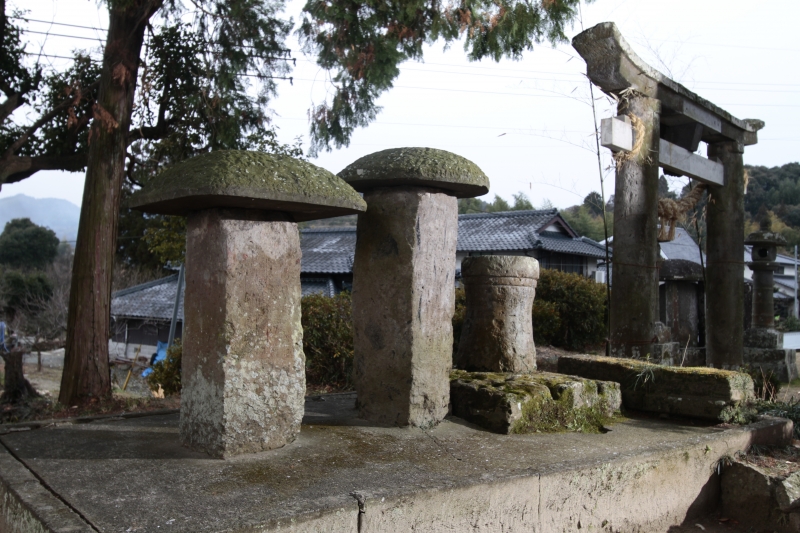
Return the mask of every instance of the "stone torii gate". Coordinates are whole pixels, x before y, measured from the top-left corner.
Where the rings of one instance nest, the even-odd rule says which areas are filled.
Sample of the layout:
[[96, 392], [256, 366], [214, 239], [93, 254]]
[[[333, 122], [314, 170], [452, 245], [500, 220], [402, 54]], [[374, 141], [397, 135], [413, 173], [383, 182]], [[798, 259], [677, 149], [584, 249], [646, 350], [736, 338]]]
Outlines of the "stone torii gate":
[[[670, 175], [684, 175], [706, 184], [710, 199], [707, 210], [706, 341], [706, 365], [721, 368], [734, 368], [741, 365], [743, 351], [744, 187], [743, 146], [757, 144], [757, 133], [765, 124], [759, 120], [740, 120], [652, 68], [633, 52], [614, 23], [600, 23], [576, 36], [571, 43], [587, 63], [587, 75], [593, 83], [618, 101], [618, 117], [603, 120], [602, 144], [617, 152], [614, 216], [614, 286], [611, 297], [611, 353], [618, 356], [643, 357], [657, 348], [657, 341], [658, 299], [658, 182], [659, 166]], [[708, 145], [707, 158], [694, 154], [702, 140]]]

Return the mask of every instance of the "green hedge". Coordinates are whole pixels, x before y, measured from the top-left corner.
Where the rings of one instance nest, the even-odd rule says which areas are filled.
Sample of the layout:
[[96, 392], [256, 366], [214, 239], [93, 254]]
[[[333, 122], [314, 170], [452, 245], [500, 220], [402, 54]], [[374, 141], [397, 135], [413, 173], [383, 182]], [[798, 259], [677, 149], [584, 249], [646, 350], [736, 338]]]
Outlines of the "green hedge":
[[533, 308], [534, 322], [534, 338], [537, 344], [549, 344], [571, 350], [583, 350], [600, 346], [606, 341], [606, 293], [605, 286], [583, 276], [549, 269], [541, 269]]
[[317, 386], [329, 386], [341, 389], [350, 389], [353, 385], [353, 329], [351, 307], [351, 293], [343, 292], [333, 298], [317, 294], [304, 296], [302, 302], [303, 347], [306, 358], [306, 383]]

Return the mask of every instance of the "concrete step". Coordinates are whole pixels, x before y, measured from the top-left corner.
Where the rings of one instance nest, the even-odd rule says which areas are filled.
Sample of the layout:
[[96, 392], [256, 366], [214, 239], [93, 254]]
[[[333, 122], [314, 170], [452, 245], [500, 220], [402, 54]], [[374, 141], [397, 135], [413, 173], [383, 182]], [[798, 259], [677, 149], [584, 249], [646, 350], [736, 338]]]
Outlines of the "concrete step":
[[355, 394], [323, 396], [307, 400], [302, 430], [296, 441], [280, 449], [226, 460], [214, 459], [180, 446], [177, 414], [123, 419], [106, 418], [79, 424], [68, 423], [8, 433], [0, 437], [0, 531], [119, 532], [129, 531], [230, 532], [274, 531], [335, 532], [533, 531], [537, 532], [588, 531], [662, 532], [716, 508], [719, 496], [718, 461], [754, 444], [785, 444], [791, 436], [791, 422], [771, 418], [741, 428], [647, 418], [630, 419], [612, 426], [606, 434], [563, 433], [498, 436], [452, 416], [434, 429], [381, 427], [356, 418]]

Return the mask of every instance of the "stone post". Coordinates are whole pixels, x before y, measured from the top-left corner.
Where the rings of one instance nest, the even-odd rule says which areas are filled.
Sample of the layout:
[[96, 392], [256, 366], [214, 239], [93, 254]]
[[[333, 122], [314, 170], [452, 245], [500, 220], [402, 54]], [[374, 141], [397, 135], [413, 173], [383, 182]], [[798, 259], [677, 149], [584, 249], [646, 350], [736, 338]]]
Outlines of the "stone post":
[[[657, 239], [658, 227], [657, 204], [659, 161], [660, 101], [634, 93], [620, 103], [618, 115], [631, 114], [639, 120], [633, 120], [635, 152], [631, 152], [617, 166], [614, 203], [613, 278], [613, 289], [611, 293], [611, 329], [610, 336], [611, 356], [644, 358], [651, 350], [655, 335], [655, 323], [658, 319], [658, 262], [659, 252]], [[641, 141], [636, 137], [640, 132], [642, 136]]]
[[297, 221], [361, 212], [366, 206], [355, 191], [331, 173], [310, 164], [288, 157], [253, 152], [221, 151], [200, 156], [171, 167], [131, 199], [132, 207], [149, 212], [187, 216], [185, 319], [185, 341], [183, 345], [180, 437], [184, 444], [218, 458], [282, 447], [296, 438], [304, 412], [305, 374], [300, 305], [301, 292], [300, 281], [301, 252]]
[[741, 366], [743, 360], [744, 296], [744, 190], [743, 145], [733, 141], [708, 144], [708, 158], [722, 163], [724, 167], [724, 186], [708, 184], [707, 226], [706, 323], [706, 361], [709, 366], [726, 369], [735, 369]]
[[341, 172], [340, 176], [357, 190], [365, 193], [367, 212], [359, 216], [353, 273], [354, 373], [360, 417], [387, 425], [429, 427], [441, 422], [449, 408], [449, 374], [452, 364], [455, 258], [458, 219], [456, 197], [474, 197], [488, 192], [488, 178], [470, 161], [445, 151], [422, 148], [404, 148], [382, 151], [359, 159]]
[[537, 259], [521, 256], [484, 256], [466, 258], [462, 263], [462, 273], [466, 294], [466, 312], [458, 351], [453, 362], [457, 368], [469, 371], [529, 373], [536, 370], [536, 353], [533, 335], [532, 309], [539, 272], [539, 265]]

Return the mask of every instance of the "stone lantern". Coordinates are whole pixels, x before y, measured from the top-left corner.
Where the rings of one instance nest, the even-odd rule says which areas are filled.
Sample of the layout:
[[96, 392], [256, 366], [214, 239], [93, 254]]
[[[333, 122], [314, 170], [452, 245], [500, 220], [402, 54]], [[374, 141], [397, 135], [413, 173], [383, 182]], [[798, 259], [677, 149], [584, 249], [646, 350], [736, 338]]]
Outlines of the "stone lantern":
[[743, 360], [745, 364], [760, 368], [765, 375], [773, 374], [782, 381], [789, 381], [799, 376], [795, 350], [783, 350], [783, 334], [774, 329], [774, 272], [781, 268], [775, 261], [777, 254], [777, 247], [787, 243], [782, 235], [772, 231], [770, 215], [765, 215], [761, 221], [759, 231], [749, 234], [744, 243], [752, 246], [751, 257], [752, 261], [747, 263], [753, 274], [752, 323], [751, 328], [745, 331]]
[[190, 447], [219, 458], [277, 448], [295, 440], [304, 413], [305, 359], [302, 345], [300, 268], [301, 252], [297, 222], [362, 212], [367, 207], [356, 191], [335, 175], [309, 163], [286, 156], [244, 151], [217, 151], [198, 156], [169, 168], [131, 198], [130, 207], [146, 212], [187, 217], [185, 319], [182, 364], [181, 440]]
[[762, 218], [760, 225], [760, 230], [747, 236], [744, 244], [752, 246], [751, 257], [752, 261], [746, 264], [753, 272], [753, 289], [752, 328], [772, 328], [774, 324], [774, 271], [782, 269], [775, 261], [777, 254], [777, 247], [786, 245], [785, 237], [771, 230], [771, 218], [767, 215]]
[[364, 196], [368, 206], [366, 213], [359, 215], [353, 272], [354, 374], [360, 416], [377, 423], [400, 426], [430, 427], [441, 421], [448, 413], [450, 393], [449, 373], [452, 366], [454, 297], [458, 214], [457, 199], [479, 196], [488, 193], [489, 179], [473, 162], [450, 152], [428, 148], [401, 148], [382, 151], [360, 158], [338, 174]]

